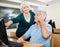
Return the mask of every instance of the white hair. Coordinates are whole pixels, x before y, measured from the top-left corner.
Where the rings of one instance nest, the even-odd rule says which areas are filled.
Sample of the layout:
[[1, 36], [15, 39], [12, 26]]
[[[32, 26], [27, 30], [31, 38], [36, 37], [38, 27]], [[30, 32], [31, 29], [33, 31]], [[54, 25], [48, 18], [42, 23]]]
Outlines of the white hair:
[[46, 11], [46, 9], [42, 7], [41, 9], [39, 6], [38, 11], [40, 11], [42, 15], [47, 16]]
[[22, 3], [21, 3], [20, 7], [20, 11], [23, 12], [22, 10], [22, 6], [25, 5], [27, 5], [31, 11], [30, 5], [25, 1]]

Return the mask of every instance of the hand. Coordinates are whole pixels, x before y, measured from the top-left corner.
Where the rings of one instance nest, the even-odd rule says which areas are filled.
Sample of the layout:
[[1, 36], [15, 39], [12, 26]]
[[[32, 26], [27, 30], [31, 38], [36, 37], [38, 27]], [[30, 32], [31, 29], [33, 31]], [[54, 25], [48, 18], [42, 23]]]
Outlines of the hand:
[[6, 29], [12, 24], [13, 24], [13, 21], [7, 21], [9, 22], [5, 23]]
[[45, 20], [45, 17], [41, 15], [38, 17], [39, 25], [40, 23], [41, 27], [45, 25], [44, 18]]
[[22, 37], [18, 39], [17, 42], [17, 43], [21, 43], [25, 42], [25, 39], [24, 41]]
[[40, 15], [38, 16], [38, 20], [40, 23], [44, 22], [44, 16]]
[[40, 22], [44, 21], [44, 15], [43, 17], [40, 11], [37, 11], [37, 17], [39, 21]]
[[5, 24], [6, 29], [10, 26], [8, 25], [10, 24], [6, 23]]
[[40, 13], [36, 13], [38, 14], [37, 19], [38, 17], [38, 23], [42, 26], [44, 23], [45, 16], [44, 16]]

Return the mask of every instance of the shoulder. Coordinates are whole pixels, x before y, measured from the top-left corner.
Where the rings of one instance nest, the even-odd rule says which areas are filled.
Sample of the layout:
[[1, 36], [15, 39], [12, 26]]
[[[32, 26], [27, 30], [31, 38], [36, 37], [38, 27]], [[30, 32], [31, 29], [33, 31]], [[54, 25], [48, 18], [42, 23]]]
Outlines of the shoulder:
[[21, 13], [16, 17], [22, 18], [23, 17], [23, 13]]
[[36, 27], [36, 24], [34, 24], [29, 27], [33, 29]]
[[52, 26], [50, 24], [49, 25], [47, 21], [46, 25], [50, 33], [52, 33]]
[[31, 10], [30, 9], [30, 13], [35, 16], [35, 13]]
[[22, 13], [21, 13], [17, 16], [22, 16], [24, 14]]
[[48, 25], [48, 21], [46, 21], [46, 26], [51, 29], [52, 29], [52, 27], [49, 23]]

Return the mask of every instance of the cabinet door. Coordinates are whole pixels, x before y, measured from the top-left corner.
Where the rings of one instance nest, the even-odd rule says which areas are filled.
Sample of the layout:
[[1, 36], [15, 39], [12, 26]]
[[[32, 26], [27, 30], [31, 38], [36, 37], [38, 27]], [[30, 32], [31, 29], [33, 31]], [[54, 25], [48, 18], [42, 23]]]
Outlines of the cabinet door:
[[54, 41], [54, 47], [60, 47], [60, 34], [53, 34], [52, 37]]

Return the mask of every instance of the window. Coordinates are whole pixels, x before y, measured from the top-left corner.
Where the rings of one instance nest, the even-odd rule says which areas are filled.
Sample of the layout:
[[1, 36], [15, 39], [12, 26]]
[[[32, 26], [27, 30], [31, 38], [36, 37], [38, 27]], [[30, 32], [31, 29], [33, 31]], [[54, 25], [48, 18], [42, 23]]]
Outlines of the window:
[[[20, 13], [20, 9], [13, 8], [3, 7], [0, 6], [0, 18], [4, 18], [5, 22], [5, 23], [11, 19], [17, 17]], [[13, 28], [17, 28], [17, 24], [14, 24], [10, 26], [9, 29]]]

